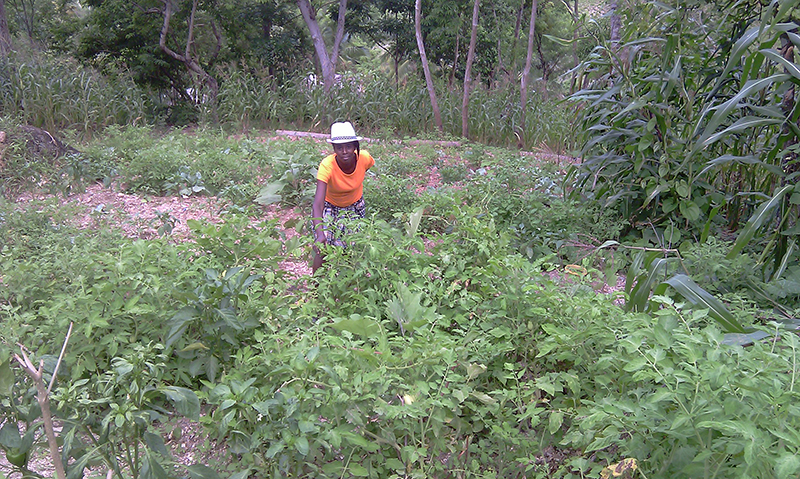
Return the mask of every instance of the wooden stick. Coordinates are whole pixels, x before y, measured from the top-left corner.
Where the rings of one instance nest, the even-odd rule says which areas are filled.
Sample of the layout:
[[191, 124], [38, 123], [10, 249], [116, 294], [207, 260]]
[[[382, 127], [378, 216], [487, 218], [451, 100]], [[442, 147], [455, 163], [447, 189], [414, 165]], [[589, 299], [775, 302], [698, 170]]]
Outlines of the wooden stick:
[[66, 472], [62, 461], [54, 428], [52, 416], [49, 403], [49, 394], [54, 383], [73, 328], [73, 323], [71, 323], [67, 334], [57, 363], [50, 382], [49, 387], [46, 387], [43, 379], [44, 367], [44, 362], [40, 361], [38, 369], [33, 363], [22, 347], [20, 348], [21, 356], [14, 353], [14, 358], [31, 378], [36, 386], [37, 392], [37, 400], [40, 406], [46, 435], [52, 461], [56, 470], [57, 479], [66, 479]]

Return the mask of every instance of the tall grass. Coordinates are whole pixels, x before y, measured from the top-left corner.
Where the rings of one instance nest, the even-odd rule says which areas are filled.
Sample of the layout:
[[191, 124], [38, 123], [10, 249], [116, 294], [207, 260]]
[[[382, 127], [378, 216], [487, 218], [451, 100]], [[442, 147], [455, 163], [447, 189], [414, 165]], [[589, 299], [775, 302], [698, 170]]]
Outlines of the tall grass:
[[[334, 121], [345, 119], [355, 122], [363, 131], [398, 137], [425, 137], [437, 134], [427, 91], [422, 80], [413, 80], [399, 86], [378, 74], [357, 74], [345, 73], [329, 93], [325, 93], [321, 85], [314, 85], [302, 77], [280, 84], [258, 70], [247, 70], [229, 66], [220, 73], [221, 86], [217, 104], [220, 121], [240, 129], [282, 127], [292, 127], [323, 131]], [[513, 85], [500, 89], [475, 88], [471, 98], [469, 131], [471, 140], [498, 146], [520, 146], [526, 149], [543, 146], [556, 151], [563, 151], [572, 147], [573, 116], [556, 100], [548, 100], [537, 94], [531, 95], [525, 110], [527, 127], [522, 131], [518, 87]], [[446, 134], [454, 137], [461, 136], [461, 90], [448, 88], [442, 83], [436, 86]]]
[[[386, 137], [425, 137], [438, 136], [427, 91], [422, 80], [414, 79], [399, 86], [380, 74], [345, 73], [329, 93], [303, 76], [281, 82], [270, 76], [263, 67], [249, 68], [229, 64], [216, 72], [220, 85], [216, 106], [206, 102], [198, 105], [201, 121], [210, 124], [216, 107], [216, 115], [223, 126], [237, 130], [290, 128], [326, 131], [331, 122], [346, 119], [355, 122], [361, 131]], [[120, 66], [104, 61], [102, 74], [66, 58], [43, 54], [28, 55], [16, 54], [0, 60], [0, 112], [17, 118], [19, 122], [51, 130], [70, 129], [90, 135], [111, 125], [135, 124], [157, 121], [148, 114], [147, 95]], [[531, 148], [545, 146], [557, 152], [569, 148], [573, 121], [556, 100], [546, 100], [535, 94], [531, 95], [526, 108], [527, 127], [522, 131], [518, 86], [488, 89], [477, 85], [472, 96], [470, 110], [469, 140], [500, 146]], [[437, 90], [446, 136], [459, 137], [461, 130], [461, 91], [439, 82]]]
[[146, 98], [143, 92], [123, 70], [112, 66], [107, 69], [106, 75], [102, 75], [95, 70], [82, 66], [70, 59], [43, 54], [29, 55], [13, 54], [0, 60], [0, 109], [4, 114], [16, 116], [20, 122], [50, 130], [71, 129], [90, 134], [113, 124], [128, 124], [144, 118]]

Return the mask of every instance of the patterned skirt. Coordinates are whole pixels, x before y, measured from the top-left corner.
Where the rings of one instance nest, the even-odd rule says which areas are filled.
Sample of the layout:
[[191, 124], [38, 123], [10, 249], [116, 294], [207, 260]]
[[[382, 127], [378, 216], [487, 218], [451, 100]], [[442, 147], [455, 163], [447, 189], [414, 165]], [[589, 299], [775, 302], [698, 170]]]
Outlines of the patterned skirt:
[[350, 231], [348, 224], [350, 220], [365, 217], [366, 213], [365, 203], [362, 197], [350, 206], [344, 207], [338, 207], [326, 201], [323, 210], [323, 221], [327, 243], [332, 245], [345, 247], [346, 245], [344, 238]]

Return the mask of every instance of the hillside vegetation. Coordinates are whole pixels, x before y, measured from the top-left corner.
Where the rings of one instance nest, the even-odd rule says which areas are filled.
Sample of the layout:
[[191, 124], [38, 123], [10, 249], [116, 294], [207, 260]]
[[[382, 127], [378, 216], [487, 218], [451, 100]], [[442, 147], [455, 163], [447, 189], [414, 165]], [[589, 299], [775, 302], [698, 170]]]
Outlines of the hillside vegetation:
[[[339, 17], [338, 5], [304, 1], [170, 2], [27, 2], [6, 2], [9, 36], [0, 21], [0, 419], [0, 477], [157, 479], [342, 478], [791, 478], [800, 475], [800, 422], [796, 386], [800, 305], [800, 200], [797, 2], [624, 1], [601, 16], [580, 14], [600, 2], [567, 2], [421, 2], [420, 23], [414, 24], [414, 2], [349, 2]], [[346, 249], [321, 245], [327, 262], [312, 276], [310, 220], [317, 166], [332, 149], [324, 140], [333, 121], [351, 120], [377, 162], [364, 181], [368, 217], [351, 224]], [[416, 27], [428, 49], [426, 66], [416, 44]], [[326, 59], [338, 37], [340, 58]]]

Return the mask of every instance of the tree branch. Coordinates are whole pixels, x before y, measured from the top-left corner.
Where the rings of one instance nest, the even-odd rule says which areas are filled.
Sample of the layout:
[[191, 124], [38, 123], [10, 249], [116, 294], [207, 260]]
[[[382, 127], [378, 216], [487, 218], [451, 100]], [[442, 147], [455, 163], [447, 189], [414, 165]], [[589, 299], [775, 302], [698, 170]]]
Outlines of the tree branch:
[[163, 11], [164, 19], [159, 41], [159, 47], [166, 53], [173, 58], [182, 62], [186, 61], [185, 57], [170, 49], [166, 44], [167, 37], [169, 30], [170, 23], [173, 12], [171, 0], [163, 0], [165, 5], [165, 10]]
[[195, 18], [197, 6], [197, 0], [193, 0], [192, 5], [192, 9], [190, 14], [187, 39], [184, 57], [187, 59], [191, 59], [192, 57], [191, 51], [192, 45], [194, 41], [194, 34]]
[[147, 8], [147, 9], [143, 7], [136, 2], [130, 2], [142, 12], [146, 14], [160, 14], [164, 12], [161, 9], [153, 7], [154, 8]]
[[333, 65], [334, 73], [338, 62], [339, 51], [344, 32], [346, 10], [347, 0], [340, 0], [339, 5], [339, 9], [337, 21], [337, 27], [336, 34], [331, 54], [331, 61]]
[[221, 50], [222, 42], [222, 38], [217, 27], [215, 23], [212, 18], [211, 23], [212, 32], [215, 37], [217, 42], [211, 54], [211, 60], [216, 59], [218, 55]]
[[59, 368], [71, 334], [73, 323], [71, 323], [63, 345], [55, 368], [53, 372], [49, 387], [46, 387], [43, 379], [44, 371], [44, 363], [41, 359], [37, 368], [33, 363], [21, 345], [20, 350], [21, 356], [14, 353], [14, 358], [33, 381], [37, 390], [37, 401], [40, 405], [42, 418], [50, 452], [51, 459], [54, 465], [58, 479], [66, 479], [66, 474], [59, 450], [58, 442], [55, 433], [52, 416], [49, 403], [49, 394], [57, 376]]

